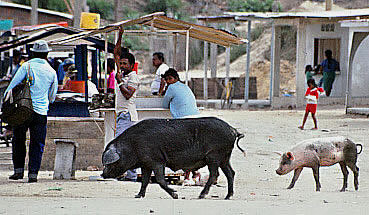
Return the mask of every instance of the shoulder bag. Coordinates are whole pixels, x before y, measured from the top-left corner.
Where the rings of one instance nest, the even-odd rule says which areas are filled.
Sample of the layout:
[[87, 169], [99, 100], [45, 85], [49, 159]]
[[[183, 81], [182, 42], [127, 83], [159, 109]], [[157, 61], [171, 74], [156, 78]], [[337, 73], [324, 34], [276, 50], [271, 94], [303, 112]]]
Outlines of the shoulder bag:
[[33, 112], [33, 108], [30, 89], [32, 79], [30, 75], [30, 64], [28, 64], [28, 69], [27, 74], [24, 80], [11, 90], [9, 91], [7, 96], [6, 96], [1, 108], [1, 116], [2, 122], [8, 123], [11, 126], [15, 127], [23, 124], [30, 120], [32, 116]]

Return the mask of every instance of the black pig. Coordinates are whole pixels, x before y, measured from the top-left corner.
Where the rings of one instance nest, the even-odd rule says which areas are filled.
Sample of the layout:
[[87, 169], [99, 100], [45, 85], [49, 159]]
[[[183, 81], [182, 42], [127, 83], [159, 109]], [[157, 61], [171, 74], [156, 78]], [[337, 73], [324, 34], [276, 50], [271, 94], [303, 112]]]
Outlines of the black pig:
[[108, 144], [102, 156], [102, 160], [104, 167], [102, 177], [107, 178], [115, 178], [121, 175], [129, 169], [141, 168], [142, 172], [142, 185], [140, 191], [135, 197], [140, 198], [145, 196], [146, 189], [153, 170], [158, 184], [175, 199], [179, 198], [175, 190], [169, 188], [164, 178], [164, 167], [168, 167], [175, 171], [180, 169], [185, 170], [196, 170], [207, 165], [210, 173], [209, 178], [199, 197], [204, 198], [209, 191], [210, 187], [219, 175], [218, 168], [220, 167], [226, 176], [228, 184], [228, 192], [225, 199], [229, 199], [233, 194], [233, 186], [235, 173], [230, 164], [230, 158], [236, 139], [237, 141], [237, 147], [245, 154], [244, 150], [238, 145], [238, 141], [245, 136], [225, 122], [215, 117], [207, 117], [203, 118], [173, 119], [150, 119], [141, 121], [128, 129], [115, 139]]

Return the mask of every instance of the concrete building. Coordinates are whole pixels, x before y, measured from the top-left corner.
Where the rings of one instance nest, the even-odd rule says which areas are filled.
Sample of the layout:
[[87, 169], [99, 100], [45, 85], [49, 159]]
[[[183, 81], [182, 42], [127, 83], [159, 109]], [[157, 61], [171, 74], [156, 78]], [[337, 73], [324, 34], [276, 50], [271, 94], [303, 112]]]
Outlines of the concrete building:
[[[198, 17], [199, 20], [210, 22], [241, 21], [248, 22], [250, 27], [252, 21], [259, 20], [270, 21], [273, 27], [271, 51], [271, 66], [270, 101], [271, 108], [278, 108], [292, 106], [300, 108], [304, 106], [304, 94], [307, 87], [304, 73], [306, 65], [316, 65], [321, 63], [324, 58], [324, 51], [330, 48], [333, 52], [333, 58], [340, 62], [340, 71], [336, 73], [336, 77], [330, 97], [322, 97], [319, 103], [328, 105], [333, 104], [346, 104], [349, 106], [361, 106], [369, 104], [369, 78], [365, 69], [369, 63], [366, 57], [369, 51], [369, 39], [365, 39], [368, 34], [358, 32], [368, 32], [369, 30], [367, 18], [369, 18], [369, 9], [357, 9], [353, 10], [318, 11], [306, 12], [275, 12], [264, 13], [254, 12], [229, 12], [222, 16]], [[296, 78], [296, 94], [292, 97], [283, 97], [280, 93], [280, 70], [281, 26], [295, 26], [297, 29]], [[320, 77], [315, 77], [318, 82]], [[246, 67], [246, 74], [249, 70]], [[353, 21], [343, 21], [345, 20], [355, 20]]]
[[[13, 20], [14, 26], [27, 26], [31, 25], [31, 13], [32, 7], [24, 5], [17, 4], [6, 2], [0, 1], [0, 19], [9, 19]], [[44, 9], [38, 8], [38, 24], [51, 23], [66, 21], [70, 27], [73, 21], [73, 15]]]

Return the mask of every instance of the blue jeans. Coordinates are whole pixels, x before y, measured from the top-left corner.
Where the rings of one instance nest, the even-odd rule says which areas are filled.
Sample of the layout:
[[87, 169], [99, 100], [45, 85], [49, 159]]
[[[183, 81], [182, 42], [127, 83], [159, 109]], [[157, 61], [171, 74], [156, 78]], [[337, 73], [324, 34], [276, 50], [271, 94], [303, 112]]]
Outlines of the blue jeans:
[[29, 154], [28, 173], [29, 178], [37, 178], [38, 172], [40, 168], [41, 164], [42, 156], [44, 149], [46, 137], [47, 129], [47, 116], [38, 114], [34, 112], [30, 120], [26, 123], [22, 125], [13, 128], [12, 156], [14, 167], [14, 173], [23, 173], [24, 169], [26, 153], [26, 134], [29, 128], [30, 133]]
[[[131, 121], [131, 117], [129, 112], [125, 113], [121, 113], [117, 116], [116, 121], [116, 131], [115, 138], [122, 134], [124, 131], [133, 125], [134, 125], [134, 122]], [[127, 173], [126, 177], [127, 179], [136, 180], [137, 178], [137, 174], [135, 169], [131, 169], [133, 170], [128, 170]]]

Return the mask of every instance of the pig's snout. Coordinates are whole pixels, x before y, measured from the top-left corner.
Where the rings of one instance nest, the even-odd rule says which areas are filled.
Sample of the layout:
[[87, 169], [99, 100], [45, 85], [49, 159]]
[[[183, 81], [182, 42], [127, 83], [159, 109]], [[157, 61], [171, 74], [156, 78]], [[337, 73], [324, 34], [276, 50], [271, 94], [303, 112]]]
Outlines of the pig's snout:
[[276, 171], [276, 174], [281, 175], [287, 174], [280, 168], [279, 167]]
[[278, 168], [276, 171], [276, 174], [281, 175], [283, 174], [279, 171], [279, 170]]

